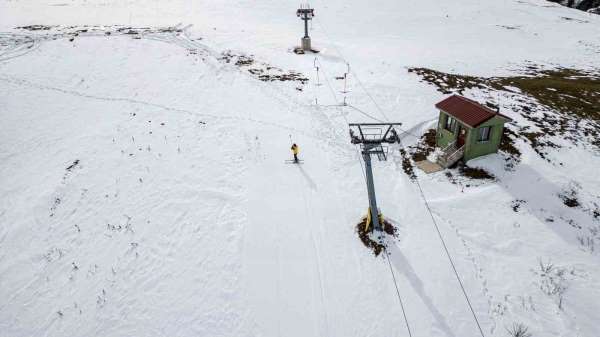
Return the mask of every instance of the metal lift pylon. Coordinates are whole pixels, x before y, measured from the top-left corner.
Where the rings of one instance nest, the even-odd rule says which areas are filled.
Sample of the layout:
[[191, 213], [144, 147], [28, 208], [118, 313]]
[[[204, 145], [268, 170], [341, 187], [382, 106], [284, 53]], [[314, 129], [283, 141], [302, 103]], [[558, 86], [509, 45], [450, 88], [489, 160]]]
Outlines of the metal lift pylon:
[[376, 155], [379, 161], [383, 161], [387, 160], [387, 148], [383, 144], [398, 143], [400, 139], [394, 127], [402, 125], [402, 123], [349, 123], [349, 129], [352, 144], [360, 144], [362, 157], [365, 164], [365, 172], [369, 203], [367, 219], [367, 226], [369, 226], [369, 218], [373, 225], [375, 230], [380, 231], [383, 229], [377, 204], [372, 167], [371, 155]]
[[308, 21], [314, 17], [314, 9], [307, 4], [305, 5], [301, 5], [301, 8], [298, 9], [296, 13], [299, 18], [304, 21], [304, 36], [301, 40], [301, 47], [305, 52], [312, 51], [311, 42], [308, 32]]

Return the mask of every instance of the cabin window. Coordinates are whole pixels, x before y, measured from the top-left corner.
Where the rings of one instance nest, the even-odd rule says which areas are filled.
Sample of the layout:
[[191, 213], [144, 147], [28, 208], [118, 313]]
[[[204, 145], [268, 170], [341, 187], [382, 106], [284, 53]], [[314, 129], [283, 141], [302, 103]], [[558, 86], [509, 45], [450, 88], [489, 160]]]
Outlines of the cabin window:
[[479, 129], [479, 136], [478, 138], [479, 142], [485, 142], [490, 140], [491, 128], [491, 126], [486, 126], [488, 127], [483, 127]]
[[454, 132], [455, 127], [456, 123], [456, 121], [453, 117], [449, 116], [446, 116], [446, 118], [445, 129], [451, 132]]

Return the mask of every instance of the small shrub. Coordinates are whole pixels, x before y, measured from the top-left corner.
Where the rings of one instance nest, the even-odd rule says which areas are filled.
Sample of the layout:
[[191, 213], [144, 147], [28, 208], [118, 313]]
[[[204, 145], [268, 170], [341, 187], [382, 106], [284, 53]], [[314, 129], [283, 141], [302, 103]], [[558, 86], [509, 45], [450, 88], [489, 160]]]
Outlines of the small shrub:
[[512, 201], [511, 206], [514, 212], [519, 212], [520, 208], [526, 201], [521, 199], [517, 199]]
[[555, 298], [558, 307], [561, 311], [563, 307], [564, 294], [567, 289], [567, 271], [565, 268], [557, 267], [549, 261], [545, 262], [540, 259], [539, 262], [540, 274], [539, 272], [540, 280], [540, 290], [549, 296]]
[[530, 337], [533, 335], [528, 331], [528, 327], [521, 323], [514, 323], [511, 327], [506, 329], [510, 337]]
[[578, 199], [578, 195], [579, 185], [575, 183], [571, 183], [568, 189], [562, 191], [559, 195], [559, 197], [567, 207], [574, 208], [581, 206], [581, 205]]

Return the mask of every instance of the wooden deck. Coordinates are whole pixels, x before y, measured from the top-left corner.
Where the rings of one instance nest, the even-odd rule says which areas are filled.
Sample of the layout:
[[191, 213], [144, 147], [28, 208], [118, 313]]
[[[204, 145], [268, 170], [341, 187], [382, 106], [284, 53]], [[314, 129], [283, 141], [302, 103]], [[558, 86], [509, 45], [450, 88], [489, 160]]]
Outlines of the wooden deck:
[[434, 163], [428, 160], [423, 160], [425, 161], [420, 161], [415, 163], [417, 167], [423, 171], [428, 174], [436, 172], [443, 170], [443, 167], [436, 163]]

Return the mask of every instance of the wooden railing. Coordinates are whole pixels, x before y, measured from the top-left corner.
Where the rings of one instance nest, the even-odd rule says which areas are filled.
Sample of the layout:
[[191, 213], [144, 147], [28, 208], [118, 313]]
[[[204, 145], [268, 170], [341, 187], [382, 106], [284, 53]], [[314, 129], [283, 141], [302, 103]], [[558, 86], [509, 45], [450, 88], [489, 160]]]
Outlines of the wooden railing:
[[446, 147], [442, 149], [442, 152], [445, 154], [451, 151], [452, 148], [456, 146], [456, 140], [455, 140], [451, 142], [446, 146]]
[[446, 168], [451, 166], [463, 157], [465, 149], [465, 145], [463, 145], [459, 148], [456, 148], [455, 141], [450, 145], [443, 149], [443, 153], [438, 159], [438, 164], [443, 167]]
[[465, 145], [463, 145], [451, 154], [447, 159], [447, 163], [449, 166], [453, 164], [461, 158], [464, 154], [465, 149]]

